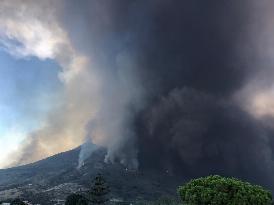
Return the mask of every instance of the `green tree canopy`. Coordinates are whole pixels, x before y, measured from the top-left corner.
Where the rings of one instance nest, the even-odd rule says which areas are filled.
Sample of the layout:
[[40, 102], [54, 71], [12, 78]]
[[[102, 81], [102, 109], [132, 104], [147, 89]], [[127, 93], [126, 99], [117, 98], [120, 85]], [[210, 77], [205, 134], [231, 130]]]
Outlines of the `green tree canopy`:
[[88, 202], [86, 198], [79, 194], [73, 194], [69, 195], [66, 199], [65, 205], [88, 205]]
[[104, 204], [109, 200], [108, 198], [108, 194], [110, 191], [109, 187], [105, 181], [105, 180], [101, 174], [99, 174], [95, 177], [93, 185], [89, 193], [89, 198], [92, 203], [93, 204], [97, 204], [99, 205]]
[[270, 205], [272, 202], [272, 197], [271, 192], [266, 190], [260, 186], [254, 185], [249, 184], [251, 183], [244, 182], [234, 178], [227, 178], [216, 175], [202, 178], [195, 179], [182, 186], [179, 187], [178, 190], [179, 195], [183, 202], [189, 205], [256, 205]]

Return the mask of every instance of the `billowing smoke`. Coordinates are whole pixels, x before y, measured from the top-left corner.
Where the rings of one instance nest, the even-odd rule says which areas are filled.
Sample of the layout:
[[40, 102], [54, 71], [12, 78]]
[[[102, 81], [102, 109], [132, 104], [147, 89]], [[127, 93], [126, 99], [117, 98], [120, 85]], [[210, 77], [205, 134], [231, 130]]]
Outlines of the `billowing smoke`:
[[[114, 2], [105, 0], [103, 1], [82, 1], [76, 6], [73, 1], [67, 1], [65, 10], [71, 14], [69, 18], [65, 17], [63, 21], [73, 40], [80, 50], [91, 56], [97, 56], [96, 62], [109, 72], [116, 71], [115, 60], [122, 53], [126, 53], [131, 67], [138, 77], [136, 85], [142, 85], [144, 93], [139, 99], [146, 103], [140, 103], [139, 109], [127, 110], [131, 119], [129, 126], [126, 125], [123, 129], [129, 128], [131, 134], [126, 136], [137, 136], [137, 149], [140, 169], [158, 169], [167, 170], [171, 173], [183, 175], [187, 178], [216, 173], [244, 178], [273, 188], [273, 178], [270, 173], [273, 168], [273, 146], [271, 120], [258, 118], [252, 106], [260, 106], [259, 113], [269, 113], [272, 96], [270, 91], [264, 92], [262, 97], [258, 99], [265, 87], [269, 87], [273, 70], [271, 61], [272, 52], [265, 50], [263, 45], [268, 45], [271, 41], [273, 32], [269, 31], [270, 23], [272, 14], [267, 11], [274, 7], [269, 1], [205, 1], [129, 1], [119, 0]], [[127, 157], [131, 158], [132, 143], [136, 138], [127, 138], [123, 141], [123, 146], [118, 146], [118, 152], [126, 153]], [[113, 134], [104, 139], [116, 140], [117, 135]], [[79, 29], [84, 31], [79, 34]]]
[[[144, 162], [143, 167], [152, 168], [165, 169], [174, 174], [182, 174], [183, 176], [192, 177], [218, 173], [223, 175], [234, 176], [246, 179], [272, 187], [274, 178], [271, 173], [274, 167], [272, 156], [272, 148], [273, 142], [269, 141], [272, 136], [268, 134], [268, 129], [255, 120], [248, 114], [229, 102], [218, 99], [212, 95], [188, 88], [173, 89], [167, 96], [162, 98], [156, 103], [146, 110], [143, 117], [143, 124], [139, 127], [142, 131], [139, 140], [141, 152], [140, 161]], [[160, 156], [157, 150], [161, 150]]]
[[85, 161], [85, 160], [89, 158], [95, 150], [96, 151], [99, 147], [92, 143], [91, 138], [86, 138], [86, 141], [81, 145], [81, 149], [79, 155], [78, 165], [77, 168], [80, 169], [83, 165], [84, 167]]
[[[85, 141], [89, 142], [83, 145], [79, 159], [80, 166], [91, 153], [94, 147], [88, 149], [91, 143], [108, 148], [105, 162], [119, 162], [131, 168], [168, 170], [170, 173], [182, 175], [187, 178], [209, 174], [220, 174], [240, 177], [273, 188], [274, 180], [271, 174], [273, 168], [273, 102], [273, 43], [272, 12], [274, 5], [269, 1], [240, 1], [156, 0], [149, 1], [107, 0], [82, 0], [78, 1], [64, 0], [57, 4], [53, 17], [47, 18], [48, 14], [35, 16], [32, 9], [41, 8], [41, 4], [33, 1], [19, 1], [30, 3], [23, 16], [27, 19], [36, 19], [41, 28], [51, 31], [58, 41], [48, 49], [41, 52], [40, 47], [33, 47], [37, 39], [45, 39], [45, 35], [30, 39], [16, 30], [17, 26], [7, 26], [9, 32], [1, 36], [15, 39], [25, 45], [23, 50], [7, 41], [3, 43], [8, 51], [19, 57], [33, 55], [39, 58], [50, 58], [58, 61], [62, 68], [60, 78], [64, 84], [64, 95], [60, 101], [60, 106], [49, 114], [44, 127], [28, 137], [20, 158], [23, 163], [30, 154], [40, 158], [80, 144]], [[12, 22], [18, 23], [17, 18], [12, 17]], [[43, 153], [41, 156], [32, 153]]]
[[[13, 154], [10, 166], [28, 163], [78, 146], [84, 141], [92, 137], [92, 142], [108, 148], [108, 153], [105, 160], [109, 162], [117, 161], [130, 167], [138, 168], [137, 155], [137, 149], [135, 145], [135, 135], [132, 130], [134, 114], [142, 108], [143, 103], [142, 98], [143, 94], [142, 87], [139, 83], [134, 61], [134, 56], [122, 49], [115, 57], [111, 65], [103, 64], [99, 56], [79, 51], [73, 43], [59, 18], [59, 14], [63, 7], [62, 3], [50, 0], [41, 2], [30, 0], [23, 1], [17, 0], [14, 1], [1, 1], [0, 6], [1, 10], [0, 31], [1, 47], [9, 53], [17, 58], [37, 57], [41, 60], [49, 59], [54, 60], [60, 65], [59, 79], [63, 84], [63, 91], [58, 102], [47, 115], [39, 128], [31, 133], [26, 137], [17, 153]], [[85, 145], [82, 150], [80, 160], [87, 155]]]
[[[18, 58], [36, 57], [42, 60], [49, 59], [56, 60], [62, 69], [59, 73], [60, 80], [64, 85], [63, 93], [59, 97], [58, 104], [56, 104], [52, 110], [41, 124], [41, 128], [31, 133], [25, 139], [19, 151], [9, 158], [13, 159], [13, 164], [22, 164], [34, 161], [58, 152], [72, 148], [81, 143], [84, 135], [83, 125], [88, 121], [92, 108], [87, 100], [81, 100], [81, 98], [86, 99], [91, 95], [86, 95], [92, 91], [86, 87], [92, 87], [94, 92], [98, 83], [92, 76], [92, 71], [87, 71], [88, 63], [88, 58], [77, 51], [71, 43], [66, 32], [62, 28], [56, 19], [56, 9], [52, 9], [58, 5], [51, 1], [38, 2], [29, 0], [25, 1], [16, 0], [14, 1], [1, 1], [0, 6], [1, 11], [0, 13], [1, 17], [0, 24], [1, 44], [3, 49]], [[79, 81], [86, 86], [79, 92]], [[81, 101], [81, 106], [78, 105]]]

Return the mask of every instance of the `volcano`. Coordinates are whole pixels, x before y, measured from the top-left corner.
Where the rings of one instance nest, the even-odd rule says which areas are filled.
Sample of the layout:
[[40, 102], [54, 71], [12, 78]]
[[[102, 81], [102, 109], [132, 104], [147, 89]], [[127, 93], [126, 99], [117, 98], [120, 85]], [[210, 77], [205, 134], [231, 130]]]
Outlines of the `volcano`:
[[78, 165], [78, 161], [80, 150], [80, 146], [78, 148], [52, 156], [48, 158], [27, 165], [0, 170], [0, 200], [5, 201], [19, 197], [34, 203], [47, 204], [62, 204], [67, 196], [72, 193], [84, 193], [89, 190], [94, 176], [100, 173], [104, 176], [111, 190], [111, 198], [127, 201], [146, 200], [152, 200], [164, 196], [171, 196], [175, 195], [177, 186], [181, 184], [182, 180], [178, 177], [173, 175], [167, 171], [147, 170], [131, 170], [123, 166], [119, 163], [105, 163], [104, 160], [106, 152], [104, 148], [97, 148], [90, 157], [88, 157], [79, 169]]

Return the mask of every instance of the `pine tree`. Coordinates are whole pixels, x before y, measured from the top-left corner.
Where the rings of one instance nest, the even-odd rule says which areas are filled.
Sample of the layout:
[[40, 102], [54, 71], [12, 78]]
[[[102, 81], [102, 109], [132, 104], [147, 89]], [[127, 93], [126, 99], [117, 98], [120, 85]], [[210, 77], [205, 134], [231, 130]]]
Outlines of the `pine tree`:
[[78, 194], [72, 194], [70, 195], [66, 198], [66, 200], [65, 205], [88, 205], [88, 200], [83, 197], [82, 195]]
[[104, 204], [109, 200], [107, 195], [110, 191], [110, 190], [103, 177], [101, 174], [99, 174], [95, 177], [93, 185], [90, 192], [89, 193], [90, 202], [93, 204], [100, 205]]

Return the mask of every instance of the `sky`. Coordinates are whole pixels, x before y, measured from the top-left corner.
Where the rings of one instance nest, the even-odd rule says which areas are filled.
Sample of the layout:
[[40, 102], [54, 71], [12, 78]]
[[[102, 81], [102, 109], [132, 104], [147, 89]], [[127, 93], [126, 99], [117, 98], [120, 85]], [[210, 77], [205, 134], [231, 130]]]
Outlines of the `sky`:
[[[0, 148], [0, 168], [22, 165], [74, 148], [89, 140], [107, 149], [105, 163], [120, 163], [131, 169], [158, 169], [182, 175], [187, 179], [210, 174], [218, 174], [237, 177], [266, 186], [274, 191], [274, 179], [272, 175], [274, 167], [274, 82], [274, 39], [273, 14], [274, 4], [268, 0], [219, 1], [155, 0], [119, 0], [115, 1], [107, 0], [56, 0], [35, 1], [31, 0], [1, 0], [0, 5]], [[82, 146], [79, 163], [92, 152], [88, 146]]]
[[17, 149], [29, 132], [33, 131], [39, 127], [43, 126], [43, 120], [47, 112], [51, 109], [55, 107], [57, 103], [58, 93], [62, 91], [62, 86], [57, 76], [60, 67], [57, 63], [51, 60], [39, 60], [38, 58], [30, 56], [30, 57], [23, 59], [15, 57], [5, 51], [6, 50], [1, 49], [0, 56], [1, 66], [0, 70], [1, 80], [0, 84], [1, 88], [0, 108], [1, 112], [0, 119], [0, 133], [1, 138], [0, 145], [3, 149], [1, 149], [0, 154], [1, 158], [0, 163], [2, 167], [9, 163], [7, 157]]

